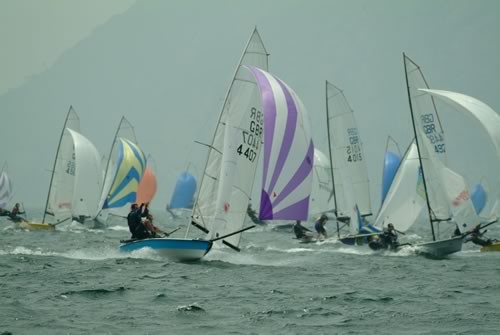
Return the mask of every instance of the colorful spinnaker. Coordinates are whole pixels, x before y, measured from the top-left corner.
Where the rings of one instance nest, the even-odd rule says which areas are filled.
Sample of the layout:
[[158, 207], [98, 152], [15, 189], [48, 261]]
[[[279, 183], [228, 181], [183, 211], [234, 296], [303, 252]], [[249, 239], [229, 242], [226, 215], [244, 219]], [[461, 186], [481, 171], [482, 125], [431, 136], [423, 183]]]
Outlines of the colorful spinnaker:
[[284, 220], [308, 220], [309, 201], [312, 185], [312, 175], [314, 147], [310, 132], [310, 127], [307, 112], [299, 97], [286, 83], [269, 73], [258, 68], [248, 66], [249, 69], [254, 76], [261, 94], [262, 104], [264, 115], [264, 145], [263, 178], [259, 218], [263, 220], [279, 219]]

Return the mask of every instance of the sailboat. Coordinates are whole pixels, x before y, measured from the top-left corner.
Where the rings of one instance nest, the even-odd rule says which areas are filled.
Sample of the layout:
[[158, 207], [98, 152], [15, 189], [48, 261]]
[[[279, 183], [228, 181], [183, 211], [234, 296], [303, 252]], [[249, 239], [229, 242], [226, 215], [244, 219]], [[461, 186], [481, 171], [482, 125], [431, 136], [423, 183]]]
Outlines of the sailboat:
[[[454, 186], [462, 187], [462, 182], [457, 174], [452, 174], [451, 170], [447, 169], [440, 160], [438, 155], [444, 156], [446, 149], [443, 133], [435, 105], [434, 100], [418, 89], [428, 86], [417, 64], [403, 54], [406, 82], [410, 111], [418, 156], [423, 191], [432, 237], [432, 241], [416, 245], [422, 253], [435, 257], [442, 257], [460, 251], [462, 247], [462, 235], [450, 238], [439, 239], [439, 228], [436, 233], [435, 225], [439, 226], [439, 222], [447, 222], [452, 220], [452, 215], [449, 200], [450, 191], [449, 187]], [[464, 202], [468, 199], [464, 196], [456, 201]], [[445, 186], [445, 177], [447, 182]]]
[[80, 129], [79, 117], [71, 106], [67, 114], [61, 134], [52, 171], [42, 223], [37, 223], [26, 220], [18, 223], [22, 228], [35, 229], [53, 229], [57, 225], [74, 219], [81, 220], [95, 217], [97, 210], [96, 202], [98, 199], [102, 181], [100, 157], [96, 148], [88, 139], [79, 133]]
[[[132, 251], [144, 248], [150, 248], [171, 259], [182, 261], [192, 261], [200, 259], [210, 251], [214, 242], [218, 242], [239, 251], [241, 233], [254, 226], [242, 228], [253, 185], [260, 150], [264, 117], [261, 108], [261, 99], [255, 78], [246, 66], [251, 65], [267, 69], [268, 55], [257, 29], [254, 29], [237, 67], [216, 126], [212, 141], [208, 146], [208, 155], [199, 190], [191, 216], [191, 221], [184, 238], [156, 238], [124, 242], [119, 248], [123, 251]], [[205, 233], [201, 238], [189, 238], [191, 224]]]
[[99, 212], [96, 221], [101, 224], [105, 224], [110, 214], [125, 218], [128, 213], [130, 205], [136, 202], [138, 188], [146, 167], [146, 157], [143, 151], [139, 147], [136, 140], [134, 128], [126, 118], [122, 117], [114, 137], [105, 170], [103, 186], [101, 190], [101, 198], [98, 202]]
[[8, 212], [6, 208], [11, 200], [13, 195], [12, 190], [12, 185], [10, 179], [8, 175], [8, 171], [7, 162], [5, 162], [0, 173], [0, 215], [2, 215], [3, 211]]
[[[332, 167], [331, 172], [332, 180], [334, 181], [331, 195], [333, 199], [337, 226], [337, 235], [341, 242], [351, 245], [362, 242], [368, 235], [380, 233], [380, 230], [365, 222], [365, 218], [372, 215], [368, 175], [362, 145], [353, 112], [346, 99], [341, 89], [326, 81], [326, 109], [330, 162]], [[358, 211], [363, 222], [357, 225], [357, 212]], [[360, 231], [360, 227], [366, 226], [366, 231]]]

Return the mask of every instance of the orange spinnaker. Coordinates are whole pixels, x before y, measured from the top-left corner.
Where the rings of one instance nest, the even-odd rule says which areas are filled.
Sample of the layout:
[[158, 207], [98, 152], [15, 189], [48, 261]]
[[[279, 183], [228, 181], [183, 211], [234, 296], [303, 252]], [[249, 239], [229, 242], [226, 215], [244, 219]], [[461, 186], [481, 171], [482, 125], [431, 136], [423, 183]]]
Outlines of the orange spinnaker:
[[153, 172], [150, 168], [146, 167], [144, 174], [138, 186], [136, 203], [140, 204], [150, 202], [154, 198], [157, 188], [157, 183], [156, 178]]

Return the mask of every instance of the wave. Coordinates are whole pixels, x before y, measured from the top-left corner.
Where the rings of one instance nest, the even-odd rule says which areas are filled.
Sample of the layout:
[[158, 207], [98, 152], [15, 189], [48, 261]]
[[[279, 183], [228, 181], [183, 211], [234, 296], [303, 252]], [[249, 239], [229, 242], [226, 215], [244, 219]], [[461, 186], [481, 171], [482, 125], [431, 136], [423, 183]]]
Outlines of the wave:
[[110, 259], [124, 259], [128, 258], [145, 259], [164, 261], [165, 259], [149, 248], [142, 249], [128, 253], [121, 252], [118, 248], [105, 247], [105, 248], [80, 249], [63, 252], [61, 252], [42, 250], [41, 248], [33, 249], [21, 246], [18, 246], [11, 250], [0, 250], [0, 255], [24, 255], [48, 257], [61, 257], [71, 259], [98, 261]]

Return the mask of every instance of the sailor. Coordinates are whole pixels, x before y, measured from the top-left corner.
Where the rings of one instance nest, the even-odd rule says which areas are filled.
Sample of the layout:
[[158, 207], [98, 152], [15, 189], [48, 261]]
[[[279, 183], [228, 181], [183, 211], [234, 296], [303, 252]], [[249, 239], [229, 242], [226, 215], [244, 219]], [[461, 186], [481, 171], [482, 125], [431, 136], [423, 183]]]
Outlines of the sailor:
[[312, 232], [309, 229], [301, 225], [301, 221], [300, 220], [296, 220], [296, 222], [293, 227], [294, 232], [297, 239], [307, 239], [311, 237], [307, 232]]
[[324, 227], [328, 219], [327, 215], [326, 214], [322, 214], [320, 218], [316, 221], [314, 227], [316, 231], [318, 234], [318, 239], [322, 239], [320, 238], [322, 237], [326, 239], [327, 237], [327, 233]]
[[25, 212], [21, 212], [19, 203], [16, 203], [15, 205], [8, 215], [11, 220], [15, 222], [24, 221], [26, 220], [24, 219], [18, 215], [25, 214]]
[[384, 233], [381, 236], [383, 242], [386, 246], [387, 247], [391, 249], [396, 249], [398, 244], [398, 236], [393, 224], [389, 223], [386, 229], [384, 229]]
[[466, 238], [465, 236], [464, 243], [465, 243], [470, 241], [477, 245], [484, 246], [491, 245], [493, 240], [481, 238], [483, 237], [481, 236], [487, 232], [487, 229], [483, 232], [480, 231], [481, 228], [481, 224], [477, 224], [471, 231], [470, 233]]
[[151, 237], [151, 235], [146, 227], [141, 221], [141, 217], [142, 205], [140, 209], [137, 204], [131, 204], [131, 210], [127, 217], [128, 227], [129, 225], [129, 230], [132, 235], [131, 239], [143, 239]]

